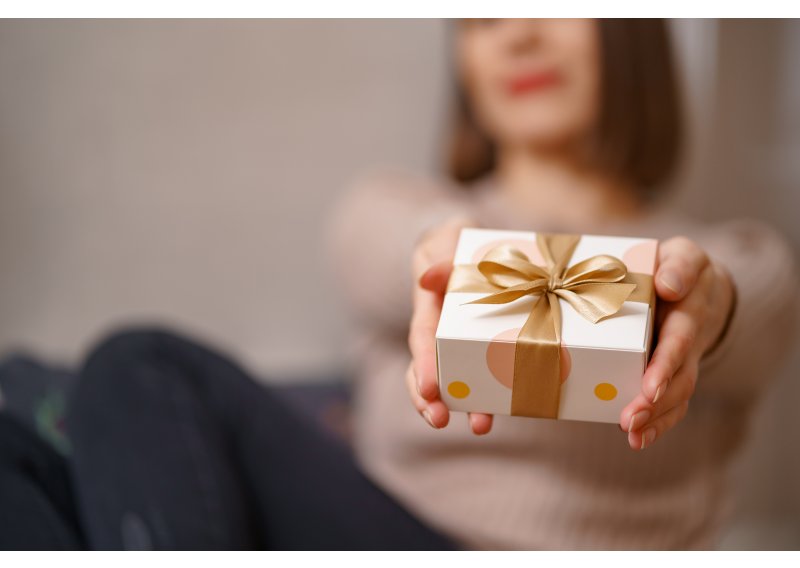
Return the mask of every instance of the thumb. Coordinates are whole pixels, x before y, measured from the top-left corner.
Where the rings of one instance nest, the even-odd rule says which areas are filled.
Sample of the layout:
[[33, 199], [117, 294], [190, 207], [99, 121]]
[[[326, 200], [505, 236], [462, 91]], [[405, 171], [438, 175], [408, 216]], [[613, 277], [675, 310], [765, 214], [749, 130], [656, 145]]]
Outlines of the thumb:
[[424, 289], [433, 292], [443, 294], [446, 290], [449, 279], [453, 269], [453, 264], [445, 260], [431, 265], [422, 275], [419, 280], [419, 285]]
[[684, 237], [676, 237], [663, 242], [659, 249], [660, 262], [654, 280], [656, 290], [660, 298], [672, 302], [682, 300], [694, 286], [702, 272], [710, 262], [707, 256], [695, 243]]

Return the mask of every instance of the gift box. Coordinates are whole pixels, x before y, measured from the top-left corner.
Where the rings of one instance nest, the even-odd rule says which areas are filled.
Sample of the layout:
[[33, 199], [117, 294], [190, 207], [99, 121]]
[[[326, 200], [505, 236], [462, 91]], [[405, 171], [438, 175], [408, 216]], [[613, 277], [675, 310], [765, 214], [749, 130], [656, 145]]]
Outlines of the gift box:
[[657, 239], [583, 235], [573, 235], [476, 229], [462, 229], [436, 335], [438, 379], [442, 399], [451, 410], [469, 412], [616, 423], [622, 410], [641, 391], [641, 379], [649, 358], [655, 308], [653, 276], [657, 265]]

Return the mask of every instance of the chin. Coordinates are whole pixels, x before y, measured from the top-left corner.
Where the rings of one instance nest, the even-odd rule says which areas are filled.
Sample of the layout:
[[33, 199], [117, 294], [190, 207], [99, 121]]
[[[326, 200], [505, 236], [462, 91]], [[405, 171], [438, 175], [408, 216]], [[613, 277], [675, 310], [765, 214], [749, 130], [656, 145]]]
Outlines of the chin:
[[570, 143], [584, 131], [572, 124], [565, 124], [561, 122], [549, 121], [544, 119], [540, 122], [517, 123], [506, 128], [498, 139], [516, 146], [524, 146], [534, 148], [558, 148]]

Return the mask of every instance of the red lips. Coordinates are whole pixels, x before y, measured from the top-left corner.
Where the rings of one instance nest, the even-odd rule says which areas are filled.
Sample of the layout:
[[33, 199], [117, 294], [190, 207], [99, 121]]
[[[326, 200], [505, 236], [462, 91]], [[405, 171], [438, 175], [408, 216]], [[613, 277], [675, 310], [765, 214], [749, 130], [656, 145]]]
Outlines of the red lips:
[[552, 70], [521, 74], [507, 81], [507, 89], [510, 95], [520, 95], [540, 90], [554, 86], [561, 82], [561, 77], [556, 71]]

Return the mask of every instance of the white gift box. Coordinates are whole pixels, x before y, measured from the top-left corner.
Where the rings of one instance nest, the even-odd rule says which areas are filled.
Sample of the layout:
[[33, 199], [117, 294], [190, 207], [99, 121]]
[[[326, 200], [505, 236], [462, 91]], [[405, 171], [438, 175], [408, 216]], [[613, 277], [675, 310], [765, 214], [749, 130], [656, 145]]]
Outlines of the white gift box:
[[[557, 419], [617, 423], [622, 409], [641, 391], [641, 379], [649, 357], [654, 315], [654, 303], [626, 301], [617, 313], [595, 323], [584, 318], [565, 300], [559, 299], [562, 317], [561, 336], [561, 386]], [[516, 340], [530, 313], [536, 296], [527, 296], [506, 304], [466, 304], [474, 300], [487, 296], [486, 292], [450, 292], [446, 293], [436, 336], [438, 375], [442, 399], [450, 410], [510, 415]], [[655, 272], [658, 241], [654, 239], [584, 235], [577, 245], [567, 266], [597, 255], [611, 255], [623, 261], [628, 271], [652, 276]], [[533, 232], [465, 229], [461, 232], [453, 264], [477, 264], [490, 249], [502, 244], [510, 244], [527, 255], [532, 263], [543, 267], [545, 263]]]

